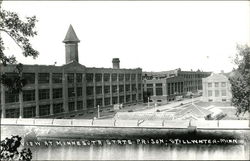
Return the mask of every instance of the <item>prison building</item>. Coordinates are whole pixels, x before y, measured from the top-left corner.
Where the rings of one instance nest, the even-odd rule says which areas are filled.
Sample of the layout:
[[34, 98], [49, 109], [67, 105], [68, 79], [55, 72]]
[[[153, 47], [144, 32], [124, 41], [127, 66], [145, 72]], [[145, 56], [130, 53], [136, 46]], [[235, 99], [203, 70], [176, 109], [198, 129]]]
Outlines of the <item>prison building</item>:
[[156, 79], [154, 80], [166, 78], [180, 77], [183, 81], [183, 89], [184, 93], [191, 92], [195, 93], [199, 91], [202, 91], [202, 78], [206, 78], [206, 77], [210, 76], [211, 72], [204, 72], [199, 70], [195, 71], [183, 71], [179, 68], [177, 69], [168, 71], [158, 72], [143, 72], [143, 79], [147, 81], [148, 80]]
[[180, 77], [172, 77], [170, 78], [155, 79], [147, 80], [142, 80], [144, 81], [143, 85], [144, 83], [143, 89], [146, 96], [148, 100], [146, 101], [159, 102], [157, 103], [164, 102], [165, 102], [173, 100], [177, 97], [175, 96], [180, 96], [184, 95], [184, 82], [182, 78]]
[[203, 101], [208, 102], [223, 102], [225, 101], [230, 102], [232, 97], [231, 90], [231, 85], [227, 76], [224, 75], [226, 74], [216, 74], [212, 73], [211, 76], [202, 79], [203, 85], [203, 98], [202, 96]]
[[[128, 69], [121, 69], [119, 57], [112, 60], [113, 68], [102, 68], [86, 67], [78, 62], [78, 44], [80, 41], [76, 35], [72, 26], [70, 26], [63, 42], [65, 43], [65, 52], [66, 64], [61, 66], [49, 65], [23, 65], [22, 77], [26, 80], [27, 84], [23, 87], [22, 92], [18, 93], [10, 92], [2, 83], [0, 93], [1, 117], [14, 118], [22, 117], [23, 118], [30, 118], [35, 117], [42, 118], [46, 118], [50, 117], [55, 118], [60, 118], [69, 116], [75, 114], [93, 112], [95, 107], [99, 106], [101, 110], [112, 110], [114, 105], [119, 104], [134, 104], [142, 102], [142, 95], [143, 91], [142, 86], [142, 68]], [[6, 77], [10, 79], [15, 79], [18, 74], [14, 72], [15, 68], [15, 65], [10, 65], [4, 66], [0, 64], [0, 74], [6, 74]]]

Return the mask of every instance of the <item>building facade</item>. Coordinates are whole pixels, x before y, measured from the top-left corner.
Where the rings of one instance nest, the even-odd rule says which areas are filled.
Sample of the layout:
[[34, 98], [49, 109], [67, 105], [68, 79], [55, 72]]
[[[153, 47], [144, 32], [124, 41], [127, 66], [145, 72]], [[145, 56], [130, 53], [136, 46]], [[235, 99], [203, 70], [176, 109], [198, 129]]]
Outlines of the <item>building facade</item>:
[[[61, 66], [49, 65], [23, 65], [22, 77], [27, 80], [27, 84], [23, 88], [22, 92], [18, 93], [11, 93], [2, 83], [0, 93], [1, 117], [13, 118], [20, 117], [28, 118], [35, 117], [50, 117], [59, 118], [81, 113], [93, 112], [98, 105], [103, 110], [112, 110], [114, 104], [133, 104], [142, 102], [142, 95], [143, 91], [142, 86], [142, 69], [138, 68], [134, 69], [120, 69], [120, 61], [117, 57], [113, 59], [113, 68], [89, 68], [78, 63], [78, 44], [80, 41], [77, 37], [71, 25], [63, 42], [65, 43], [66, 64]], [[0, 64], [0, 73], [6, 75], [6, 77], [14, 79], [17, 75], [13, 72], [15, 69], [15, 65], [4, 66]]]
[[225, 101], [230, 102], [232, 97], [231, 90], [231, 85], [227, 77], [223, 74], [211, 74], [211, 76], [202, 79], [203, 85], [203, 101], [208, 102], [221, 102]]
[[212, 73], [210, 72], [203, 72], [199, 70], [197, 71], [183, 71], [182, 72], [180, 68], [178, 69], [169, 71], [159, 72], [143, 72], [143, 76], [144, 92], [145, 93], [149, 96], [150, 96], [151, 100], [160, 102], [163, 101], [170, 101], [176, 99], [176, 96], [185, 96], [188, 92], [197, 93], [199, 92], [197, 91], [202, 91], [202, 78], [207, 77]]

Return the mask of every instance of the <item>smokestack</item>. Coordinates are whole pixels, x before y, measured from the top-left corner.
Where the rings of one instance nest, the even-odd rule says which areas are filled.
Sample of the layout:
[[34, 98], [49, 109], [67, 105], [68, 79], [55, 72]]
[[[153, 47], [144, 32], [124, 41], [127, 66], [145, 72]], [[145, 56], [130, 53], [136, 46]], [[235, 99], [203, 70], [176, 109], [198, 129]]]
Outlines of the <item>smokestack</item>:
[[119, 58], [113, 58], [112, 62], [113, 64], [113, 69], [120, 69], [120, 62]]

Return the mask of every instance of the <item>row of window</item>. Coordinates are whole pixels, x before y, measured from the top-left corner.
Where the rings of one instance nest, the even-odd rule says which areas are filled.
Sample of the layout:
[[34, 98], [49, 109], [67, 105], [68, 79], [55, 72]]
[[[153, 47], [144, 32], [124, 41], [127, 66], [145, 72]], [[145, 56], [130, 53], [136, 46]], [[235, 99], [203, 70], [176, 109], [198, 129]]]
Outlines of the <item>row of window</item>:
[[[95, 82], [101, 82], [103, 77], [103, 81], [105, 82], [109, 82], [110, 80], [110, 78], [113, 82], [118, 81], [124, 81], [124, 77], [126, 82], [127, 81], [133, 80], [132, 81], [136, 80], [136, 74], [123, 74], [111, 73], [113, 74], [106, 73], [102, 74], [100, 73], [96, 73], [95, 76]], [[87, 72], [86, 77], [87, 82], [93, 82], [94, 80], [94, 73], [88, 73]], [[139, 82], [142, 78], [141, 74], [138, 74], [138, 80]]]
[[213, 82], [215, 83], [210, 82], [209, 84], [208, 82], [208, 87], [212, 87], [214, 83], [214, 87], [226, 87], [226, 82]]
[[214, 96], [217, 97], [223, 96], [227, 96], [227, 91], [225, 90], [208, 90], [208, 97]]
[[[122, 93], [125, 89], [128, 93], [132, 87], [132, 91], [136, 91], [136, 84], [132, 84], [132, 85], [129, 84], [125, 86], [125, 88], [124, 90], [124, 85], [118, 85], [120, 86], [115, 85], [111, 86], [112, 93]], [[5, 101], [6, 103], [19, 102], [19, 98], [18, 94], [6, 91], [5, 94]], [[23, 101], [34, 101], [35, 99], [35, 90], [23, 90]], [[38, 99], [41, 100], [50, 99], [50, 90], [48, 89], [39, 89], [38, 94]], [[76, 90], [76, 92], [74, 88], [68, 88], [68, 97], [73, 97], [78, 96], [76, 97], [82, 96], [82, 87], [77, 87]], [[53, 89], [52, 90], [52, 98], [54, 99], [58, 98], [62, 98], [63, 94], [63, 89], [61, 88], [55, 88]], [[87, 89], [87, 95], [93, 95], [94, 93], [94, 87], [92, 86], [88, 86]], [[98, 95], [103, 93], [102, 88], [102, 86], [96, 86], [96, 94]], [[104, 86], [104, 92], [105, 94], [109, 94], [110, 92], [110, 86]], [[140, 84], [138, 89], [141, 90], [141, 86]]]
[[[128, 84], [126, 86], [125, 84], [125, 89], [124, 89], [124, 85], [118, 85], [120, 86], [114, 85], [110, 86], [108, 85], [104, 86], [104, 94], [110, 94], [110, 92], [112, 89], [112, 93], [123, 93], [124, 91], [128, 92], [132, 90], [132, 91], [136, 91], [137, 90], [136, 85], [137, 84], [131, 84], [133, 85]], [[87, 95], [93, 95], [94, 93], [94, 87], [92, 86], [88, 86], [87, 89]], [[102, 88], [103, 90], [102, 86], [97, 86], [95, 87], [96, 93], [97, 95], [102, 94], [103, 94]], [[138, 89], [140, 92], [141, 88], [141, 84], [138, 85]], [[110, 88], [111, 86], [111, 89]]]
[[[25, 118], [29, 118], [36, 117], [36, 107], [34, 106], [30, 106], [32, 107], [24, 107], [23, 112], [23, 117]], [[46, 116], [51, 115], [50, 110], [50, 105], [48, 104], [46, 105], [40, 105], [39, 108], [39, 116]], [[18, 118], [20, 114], [20, 113], [19, 109], [6, 109], [6, 118]], [[64, 112], [63, 105], [63, 103], [56, 103], [58, 104], [53, 104], [52, 111], [53, 109], [53, 114], [58, 114]], [[75, 102], [70, 102], [68, 103], [69, 111], [74, 111], [75, 109]], [[83, 108], [83, 101], [77, 101], [77, 110], [82, 110]]]
[[[103, 99], [101, 98], [97, 98], [96, 101], [96, 106], [107, 106], [113, 104], [117, 104], [118, 102], [118, 97], [116, 96], [114, 97], [112, 97], [112, 102], [111, 104], [111, 99], [110, 97], [104, 98], [104, 105], [103, 103]], [[119, 96], [119, 103], [127, 103], [131, 102], [131, 97], [130, 95], [126, 95], [126, 97], [124, 96]], [[93, 108], [94, 106], [94, 99], [87, 99], [87, 108]], [[132, 97], [132, 101], [136, 101], [136, 94], [133, 94]], [[140, 93], [138, 96], [139, 101], [140, 100], [141, 100], [142, 95]]]
[[[6, 91], [5, 94], [5, 101], [6, 103], [17, 102], [19, 101], [19, 95], [15, 93], [13, 93]], [[34, 101], [35, 99], [35, 90], [23, 90], [23, 101]], [[50, 90], [48, 89], [39, 89], [38, 94], [39, 101], [40, 100], [50, 99]], [[75, 92], [74, 88], [68, 88], [68, 97], [74, 97], [75, 95], [79, 97], [80, 96], [82, 96], [82, 87], [77, 87]], [[54, 88], [56, 89], [52, 89], [52, 95], [53, 99], [60, 98], [62, 98], [63, 93], [63, 89], [61, 88]]]

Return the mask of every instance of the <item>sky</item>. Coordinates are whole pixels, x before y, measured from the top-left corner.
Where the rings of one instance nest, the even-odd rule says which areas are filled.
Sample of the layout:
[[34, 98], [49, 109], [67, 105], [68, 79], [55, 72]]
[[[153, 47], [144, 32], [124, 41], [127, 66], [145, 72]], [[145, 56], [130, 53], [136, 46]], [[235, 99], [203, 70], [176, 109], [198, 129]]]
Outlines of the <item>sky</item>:
[[165, 71], [180, 68], [183, 70], [198, 70], [218, 72], [222, 70], [225, 72], [230, 72], [234, 66], [232, 59], [237, 52], [236, 47], [237, 44], [250, 44], [250, 1], [244, 1], [150, 1], [138, 1], [134, 2], [128, 1], [54, 1], [50, 2], [46, 1], [2, 1], [2, 9], [17, 12], [20, 17], [31, 16], [35, 15], [38, 20], [36, 28], [38, 35], [30, 40], [36, 50], [40, 53], [39, 57], [35, 59], [22, 56], [22, 51], [6, 34], [0, 33], [6, 45], [6, 53], [15, 55], [18, 61], [24, 64], [37, 64], [52, 65], [56, 62], [57, 65], [65, 64], [65, 46], [62, 42], [71, 23], [80, 41], [78, 49], [79, 51], [79, 62], [87, 67], [103, 67], [108, 68], [112, 67], [112, 58], [120, 58], [120, 68], [141, 68], [145, 71]]

